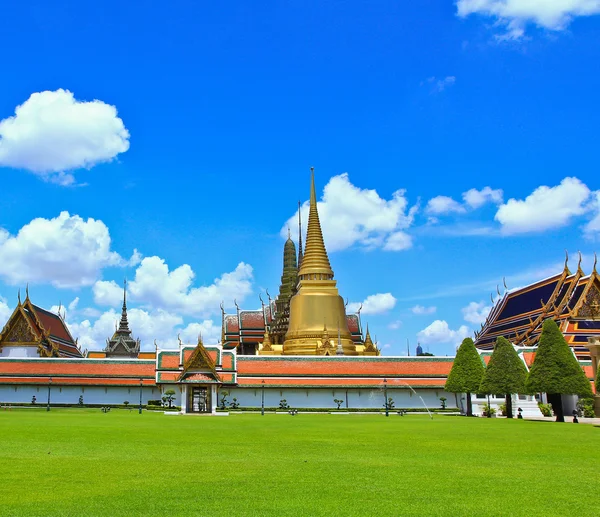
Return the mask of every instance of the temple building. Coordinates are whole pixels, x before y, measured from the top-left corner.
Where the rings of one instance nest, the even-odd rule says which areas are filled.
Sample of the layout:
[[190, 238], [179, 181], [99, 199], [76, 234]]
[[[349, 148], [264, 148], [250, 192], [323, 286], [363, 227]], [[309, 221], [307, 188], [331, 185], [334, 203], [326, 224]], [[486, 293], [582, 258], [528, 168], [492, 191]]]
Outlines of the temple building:
[[126, 299], [126, 280], [124, 286], [123, 301], [121, 319], [112, 337], [106, 341], [106, 348], [102, 351], [89, 351], [86, 355], [93, 358], [128, 357], [134, 358], [139, 356], [141, 343], [139, 339], [134, 339], [128, 323]]
[[0, 357], [8, 357], [12, 358], [21, 357], [58, 357], [75, 358], [82, 357], [82, 353], [60, 314], [55, 314], [35, 305], [30, 301], [28, 288], [26, 298], [22, 303], [19, 295], [18, 304], [0, 334]]
[[323, 238], [318, 211], [313, 168], [311, 171], [310, 203], [305, 251], [302, 247], [302, 229], [299, 223], [299, 245], [297, 250], [288, 230], [288, 238], [284, 246], [283, 261], [283, 270], [278, 296], [274, 301], [269, 298], [267, 306], [261, 299], [262, 309], [253, 311], [238, 310], [236, 315], [222, 314], [222, 342], [225, 349], [236, 348], [238, 355], [310, 355], [376, 356], [381, 354], [369, 335], [364, 338], [359, 314], [346, 314], [346, 306], [338, 291]]
[[574, 274], [568, 269], [568, 255], [563, 270], [552, 276], [519, 289], [506, 292], [496, 300], [485, 322], [475, 336], [475, 344], [481, 350], [492, 350], [498, 336], [504, 336], [516, 346], [529, 348], [537, 346], [544, 320], [548, 318], [554, 319], [560, 327], [567, 342], [572, 348], [578, 359], [585, 362], [590, 360], [590, 353], [587, 347], [589, 339], [600, 338], [600, 277], [596, 269], [596, 259], [591, 274], [586, 275], [581, 268], [581, 255]]

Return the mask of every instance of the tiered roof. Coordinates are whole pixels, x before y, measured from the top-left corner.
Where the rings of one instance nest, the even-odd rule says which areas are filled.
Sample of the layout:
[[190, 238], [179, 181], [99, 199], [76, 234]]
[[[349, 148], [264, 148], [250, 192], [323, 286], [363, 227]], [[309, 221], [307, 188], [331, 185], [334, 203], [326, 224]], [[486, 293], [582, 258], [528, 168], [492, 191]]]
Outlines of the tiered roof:
[[558, 323], [567, 341], [573, 348], [579, 360], [590, 356], [586, 346], [588, 337], [600, 335], [600, 279], [595, 267], [591, 275], [585, 275], [579, 264], [576, 272], [572, 275], [566, 264], [563, 271], [558, 274], [517, 290], [508, 291], [496, 302], [480, 332], [476, 333], [476, 347], [485, 350], [492, 350], [498, 336], [504, 336], [517, 346], [536, 346], [541, 334], [542, 325], [545, 319], [552, 318]]
[[24, 302], [20, 301], [0, 334], [0, 349], [7, 346], [37, 346], [39, 355], [43, 357], [82, 357], [81, 352], [61, 316], [33, 304], [28, 295]]

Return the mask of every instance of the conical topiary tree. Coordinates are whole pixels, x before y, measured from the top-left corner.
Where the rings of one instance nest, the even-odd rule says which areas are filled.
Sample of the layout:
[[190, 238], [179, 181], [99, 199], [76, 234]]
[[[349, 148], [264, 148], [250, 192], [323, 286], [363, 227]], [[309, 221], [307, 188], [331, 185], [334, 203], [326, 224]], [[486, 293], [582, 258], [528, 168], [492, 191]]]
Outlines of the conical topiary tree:
[[445, 391], [452, 393], [466, 393], [467, 397], [467, 416], [472, 416], [472, 409], [471, 394], [477, 391], [481, 383], [485, 368], [471, 338], [465, 338], [460, 346], [458, 350], [451, 370], [448, 376], [445, 386]]
[[551, 318], [544, 321], [535, 359], [526, 381], [526, 390], [531, 393], [546, 393], [555, 414], [557, 422], [564, 422], [564, 417], [562, 405], [562, 394], [574, 394], [587, 397], [591, 396], [591, 386], [583, 370], [565, 340], [557, 324]]
[[513, 346], [506, 338], [498, 336], [494, 349], [487, 366], [479, 391], [485, 394], [505, 394], [506, 414], [508, 418], [513, 418], [512, 403], [512, 399], [511, 395], [514, 393], [523, 393], [525, 390], [525, 382], [527, 375], [527, 370], [524, 363], [518, 355]]

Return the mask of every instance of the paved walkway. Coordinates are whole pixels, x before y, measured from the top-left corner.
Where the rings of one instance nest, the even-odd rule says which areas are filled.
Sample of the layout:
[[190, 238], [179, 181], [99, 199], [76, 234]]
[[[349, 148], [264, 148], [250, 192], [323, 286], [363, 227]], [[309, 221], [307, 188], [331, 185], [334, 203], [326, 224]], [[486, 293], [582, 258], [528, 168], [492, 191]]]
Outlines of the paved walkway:
[[[586, 424], [590, 424], [600, 426], [600, 418], [590, 418], [578, 417], [579, 423]], [[523, 417], [528, 420], [543, 421], [554, 422], [556, 417]], [[565, 415], [565, 423], [572, 423], [574, 417]]]

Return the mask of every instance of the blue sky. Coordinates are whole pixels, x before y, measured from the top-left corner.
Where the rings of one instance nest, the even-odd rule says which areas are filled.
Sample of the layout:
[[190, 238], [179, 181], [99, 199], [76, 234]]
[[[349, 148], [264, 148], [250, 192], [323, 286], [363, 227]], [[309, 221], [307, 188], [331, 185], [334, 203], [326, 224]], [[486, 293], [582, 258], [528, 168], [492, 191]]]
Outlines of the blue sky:
[[6, 318], [16, 303], [17, 289], [29, 283], [33, 300], [44, 307], [67, 306], [66, 319], [83, 347], [98, 349], [111, 334], [120, 306], [118, 284], [129, 278], [133, 328], [145, 346], [174, 344], [178, 333], [189, 342], [201, 331], [208, 341], [219, 337], [221, 298], [231, 310], [234, 297], [243, 308], [259, 308], [259, 292], [277, 293], [287, 221], [295, 216], [297, 200], [309, 200], [309, 166], [315, 166], [325, 237], [341, 295], [354, 306], [363, 301], [363, 317], [386, 354], [400, 354], [419, 340], [433, 353], [452, 354], [457, 341], [478, 327], [503, 276], [511, 289], [561, 270], [565, 250], [583, 253], [585, 269], [590, 270], [600, 228], [597, 155], [600, 77], [600, 3], [547, 1], [543, 7], [530, 0], [424, 1], [416, 2], [229, 2], [226, 7], [188, 2], [129, 4], [106, 2], [93, 6], [59, 2], [29, 2], [0, 8], [0, 42], [4, 51], [0, 82], [0, 317]]

